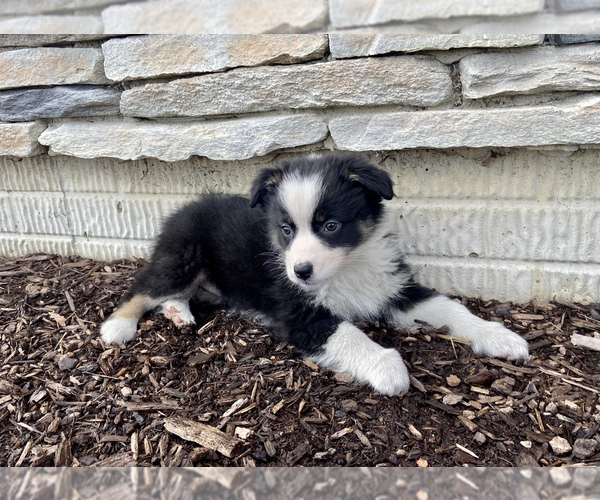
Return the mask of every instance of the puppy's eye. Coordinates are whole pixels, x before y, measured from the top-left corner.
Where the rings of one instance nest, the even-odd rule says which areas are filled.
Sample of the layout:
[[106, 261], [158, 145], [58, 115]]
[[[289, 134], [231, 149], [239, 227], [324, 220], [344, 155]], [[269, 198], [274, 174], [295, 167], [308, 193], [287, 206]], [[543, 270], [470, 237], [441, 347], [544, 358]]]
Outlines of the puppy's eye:
[[283, 233], [285, 236], [289, 236], [291, 234], [292, 230], [289, 225], [283, 225], [281, 228]]
[[341, 224], [337, 222], [333, 221], [328, 221], [324, 226], [324, 230], [327, 232], [333, 232], [339, 229], [339, 228]]

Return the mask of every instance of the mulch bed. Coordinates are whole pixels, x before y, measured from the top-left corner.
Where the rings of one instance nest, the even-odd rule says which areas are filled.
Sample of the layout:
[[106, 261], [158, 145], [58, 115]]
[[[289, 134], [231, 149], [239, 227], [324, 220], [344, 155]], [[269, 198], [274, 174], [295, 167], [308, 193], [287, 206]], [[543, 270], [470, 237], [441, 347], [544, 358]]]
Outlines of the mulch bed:
[[525, 363], [475, 357], [468, 347], [425, 325], [420, 331], [399, 331], [382, 324], [361, 325], [379, 344], [400, 349], [412, 375], [412, 389], [397, 397], [384, 397], [298, 357], [295, 351], [257, 323], [222, 310], [197, 310], [197, 325], [179, 330], [160, 315], [143, 317], [137, 339], [121, 348], [102, 344], [97, 328], [119, 302], [140, 263], [124, 261], [107, 264], [86, 259], [36, 255], [25, 258], [0, 258], [0, 466], [424, 466], [517, 466], [600, 465], [600, 352], [573, 342], [580, 335], [600, 339], [600, 308], [560, 302], [536, 302], [526, 305], [461, 299], [479, 316], [500, 321], [529, 340], [532, 357]]

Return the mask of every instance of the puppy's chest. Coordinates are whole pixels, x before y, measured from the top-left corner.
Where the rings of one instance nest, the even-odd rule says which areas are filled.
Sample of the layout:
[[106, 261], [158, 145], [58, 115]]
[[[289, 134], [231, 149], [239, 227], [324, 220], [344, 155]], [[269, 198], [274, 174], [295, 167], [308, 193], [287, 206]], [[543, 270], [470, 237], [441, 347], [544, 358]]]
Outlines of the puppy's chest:
[[392, 298], [399, 293], [410, 279], [410, 273], [402, 264], [402, 257], [397, 244], [397, 238], [379, 239], [350, 253], [348, 264], [314, 295], [314, 304], [325, 307], [342, 319], [350, 321], [378, 319], [388, 306]]

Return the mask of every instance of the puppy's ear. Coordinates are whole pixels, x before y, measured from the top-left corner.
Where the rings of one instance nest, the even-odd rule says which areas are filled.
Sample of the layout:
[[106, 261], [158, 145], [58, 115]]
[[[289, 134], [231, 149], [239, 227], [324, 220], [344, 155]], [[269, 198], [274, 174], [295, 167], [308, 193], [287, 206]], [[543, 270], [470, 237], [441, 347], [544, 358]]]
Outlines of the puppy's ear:
[[254, 181], [251, 190], [251, 196], [250, 207], [253, 208], [257, 205], [264, 206], [267, 198], [281, 182], [282, 176], [282, 171], [278, 168], [272, 168], [270, 169], [265, 169], [260, 172]]
[[349, 164], [347, 172], [348, 178], [352, 181], [360, 184], [368, 191], [373, 193], [379, 197], [384, 199], [389, 200], [394, 196], [392, 182], [388, 173], [374, 166], [359, 158], [355, 158]]

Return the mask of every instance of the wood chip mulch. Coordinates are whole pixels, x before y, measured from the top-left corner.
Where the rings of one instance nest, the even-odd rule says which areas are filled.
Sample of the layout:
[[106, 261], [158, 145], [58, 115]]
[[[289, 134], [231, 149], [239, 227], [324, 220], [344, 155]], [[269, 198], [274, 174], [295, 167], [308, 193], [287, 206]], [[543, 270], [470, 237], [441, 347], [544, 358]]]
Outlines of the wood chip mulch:
[[557, 302], [536, 302], [526, 305], [462, 299], [480, 317], [500, 321], [529, 340], [532, 357], [525, 363], [475, 357], [468, 347], [425, 325], [420, 331], [397, 331], [383, 324], [361, 325], [378, 343], [400, 349], [412, 375], [412, 390], [397, 397], [384, 397], [298, 357], [294, 350], [256, 322], [218, 310], [197, 310], [197, 325], [179, 330], [160, 315], [143, 317], [136, 340], [121, 348], [103, 345], [97, 330], [101, 322], [115, 307], [141, 263], [124, 261], [107, 264], [86, 259], [36, 255], [25, 258], [0, 258], [0, 466], [453, 466], [519, 466], [600, 465], [600, 307]]

